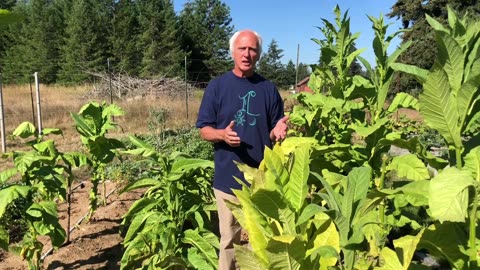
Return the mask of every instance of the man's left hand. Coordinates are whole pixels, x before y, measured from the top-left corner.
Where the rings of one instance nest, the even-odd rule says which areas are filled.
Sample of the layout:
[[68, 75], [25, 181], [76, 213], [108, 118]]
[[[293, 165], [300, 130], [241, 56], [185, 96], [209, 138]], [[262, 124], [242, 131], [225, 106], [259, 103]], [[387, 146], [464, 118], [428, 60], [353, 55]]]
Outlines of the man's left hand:
[[287, 124], [287, 122], [289, 118], [288, 114], [287, 116], [285, 116], [277, 122], [276, 126], [274, 127], [270, 133], [270, 139], [273, 141], [277, 141], [277, 142], [282, 140], [285, 139], [288, 127]]

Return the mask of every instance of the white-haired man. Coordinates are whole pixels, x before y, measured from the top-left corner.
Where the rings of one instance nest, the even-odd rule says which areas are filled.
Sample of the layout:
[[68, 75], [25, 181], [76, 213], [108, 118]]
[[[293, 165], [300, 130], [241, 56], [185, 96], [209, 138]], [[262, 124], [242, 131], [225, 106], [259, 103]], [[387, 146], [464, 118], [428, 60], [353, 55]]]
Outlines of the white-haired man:
[[263, 158], [264, 147], [272, 147], [273, 142], [283, 140], [286, 135], [288, 116], [284, 116], [283, 101], [275, 85], [255, 72], [255, 66], [261, 54], [262, 39], [259, 34], [251, 30], [243, 30], [235, 33], [230, 40], [230, 49], [234, 64], [234, 68], [211, 81], [205, 91], [200, 108], [196, 125], [200, 130], [200, 135], [204, 140], [214, 143], [215, 159], [214, 157], [215, 170], [213, 186], [218, 208], [220, 239], [219, 268], [223, 270], [236, 269], [233, 244], [240, 244], [241, 228], [239, 224], [225, 204], [224, 200], [239, 201], [231, 191], [242, 187], [233, 177], [244, 180], [243, 176], [233, 161], [246, 164], [257, 168]]

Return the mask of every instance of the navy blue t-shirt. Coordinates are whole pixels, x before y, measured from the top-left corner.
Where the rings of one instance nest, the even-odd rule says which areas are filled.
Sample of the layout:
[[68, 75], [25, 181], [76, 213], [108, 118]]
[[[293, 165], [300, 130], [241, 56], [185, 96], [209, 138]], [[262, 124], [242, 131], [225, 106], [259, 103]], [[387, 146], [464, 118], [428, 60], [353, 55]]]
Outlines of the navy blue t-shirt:
[[232, 189], [240, 189], [241, 185], [232, 176], [244, 180], [243, 174], [239, 170], [233, 161], [237, 161], [257, 168], [262, 160], [265, 146], [271, 147], [270, 132], [284, 115], [283, 100], [274, 84], [256, 73], [250, 78], [239, 78], [231, 71], [212, 80], [206, 88], [199, 111], [196, 127], [200, 128], [208, 126], [218, 129], [222, 129], [228, 126], [231, 121], [235, 122], [234, 130], [240, 138], [242, 144], [238, 147], [232, 147], [223, 141], [214, 143], [215, 154], [214, 156], [215, 170], [213, 187], [229, 194], [233, 194]]

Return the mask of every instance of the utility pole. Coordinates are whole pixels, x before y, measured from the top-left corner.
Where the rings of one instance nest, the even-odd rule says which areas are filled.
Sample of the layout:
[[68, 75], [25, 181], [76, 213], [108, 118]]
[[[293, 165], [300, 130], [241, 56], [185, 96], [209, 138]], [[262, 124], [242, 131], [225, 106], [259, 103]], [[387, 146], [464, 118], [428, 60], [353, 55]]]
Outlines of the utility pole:
[[297, 51], [296, 68], [295, 84], [294, 89], [296, 93], [297, 90], [298, 78], [298, 74], [299, 58], [300, 44], [297, 44]]

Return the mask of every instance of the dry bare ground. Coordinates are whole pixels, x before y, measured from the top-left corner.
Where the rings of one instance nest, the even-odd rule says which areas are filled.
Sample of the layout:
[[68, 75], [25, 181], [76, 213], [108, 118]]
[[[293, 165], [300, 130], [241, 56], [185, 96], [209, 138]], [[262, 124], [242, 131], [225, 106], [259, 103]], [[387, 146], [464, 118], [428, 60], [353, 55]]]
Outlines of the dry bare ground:
[[[107, 205], [99, 207], [92, 218], [88, 223], [84, 221], [75, 226], [74, 225], [79, 221], [88, 213], [89, 203], [88, 194], [90, 187], [89, 183], [85, 181], [85, 187], [76, 189], [73, 193], [71, 227], [75, 227], [71, 233], [70, 242], [57, 250], [55, 250], [46, 257], [43, 264], [44, 269], [53, 269], [57, 270], [66, 269], [77, 269], [81, 270], [94, 269], [120, 269], [120, 261], [123, 253], [121, 244], [122, 238], [119, 233], [119, 228], [122, 221], [122, 217], [128, 210], [132, 203], [141, 197], [142, 192], [131, 192], [122, 194], [118, 194], [115, 183], [111, 182], [107, 182], [107, 195], [111, 193], [107, 200]], [[0, 251], [0, 269], [9, 270], [14, 270], [27, 269], [27, 263], [18, 256]], [[59, 206], [60, 223], [66, 229], [66, 204], [64, 203]], [[50, 250], [50, 246], [46, 245], [42, 253], [43, 254]]]

